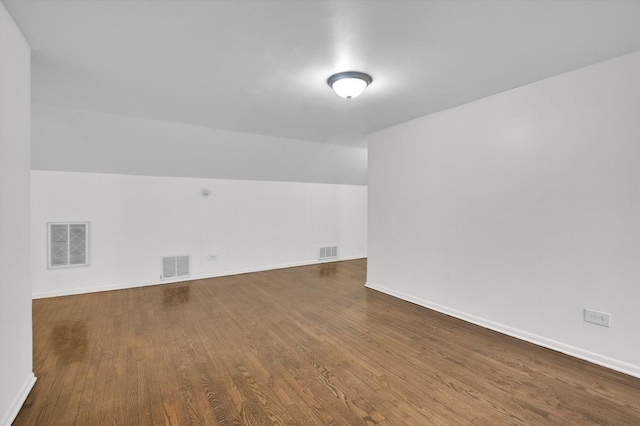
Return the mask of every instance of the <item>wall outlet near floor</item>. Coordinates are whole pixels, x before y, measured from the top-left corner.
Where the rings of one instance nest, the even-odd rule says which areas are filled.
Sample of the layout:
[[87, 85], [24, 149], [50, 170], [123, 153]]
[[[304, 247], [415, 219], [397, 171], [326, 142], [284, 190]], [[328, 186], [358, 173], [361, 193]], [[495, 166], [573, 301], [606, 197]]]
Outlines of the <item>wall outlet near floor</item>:
[[207, 257], [208, 261], [216, 261], [217, 259], [217, 254], [209, 254]]
[[586, 308], [584, 311], [584, 320], [587, 322], [592, 323], [606, 327], [609, 327], [610, 315], [611, 314], [591, 310]]

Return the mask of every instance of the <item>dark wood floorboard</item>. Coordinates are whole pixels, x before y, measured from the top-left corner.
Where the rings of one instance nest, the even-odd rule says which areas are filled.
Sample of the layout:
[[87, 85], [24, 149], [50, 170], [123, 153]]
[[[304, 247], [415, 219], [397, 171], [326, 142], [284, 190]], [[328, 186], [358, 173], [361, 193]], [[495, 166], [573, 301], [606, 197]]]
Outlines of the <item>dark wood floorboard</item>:
[[357, 425], [640, 425], [640, 380], [464, 322], [365, 288], [366, 260], [357, 260], [141, 288], [38, 300], [33, 303], [34, 371], [38, 379], [14, 425]]

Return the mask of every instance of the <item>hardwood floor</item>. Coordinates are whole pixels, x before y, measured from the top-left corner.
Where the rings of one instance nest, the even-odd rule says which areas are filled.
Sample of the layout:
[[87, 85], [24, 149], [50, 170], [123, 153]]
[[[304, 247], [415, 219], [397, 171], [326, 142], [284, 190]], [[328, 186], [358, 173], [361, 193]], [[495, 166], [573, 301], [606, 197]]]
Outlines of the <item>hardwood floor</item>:
[[640, 380], [466, 323], [363, 287], [366, 273], [365, 259], [158, 286], [40, 300], [33, 303], [35, 385], [14, 425], [147, 425], [234, 424], [357, 425], [370, 424], [393, 425], [494, 425], [579, 424], [640, 425]]

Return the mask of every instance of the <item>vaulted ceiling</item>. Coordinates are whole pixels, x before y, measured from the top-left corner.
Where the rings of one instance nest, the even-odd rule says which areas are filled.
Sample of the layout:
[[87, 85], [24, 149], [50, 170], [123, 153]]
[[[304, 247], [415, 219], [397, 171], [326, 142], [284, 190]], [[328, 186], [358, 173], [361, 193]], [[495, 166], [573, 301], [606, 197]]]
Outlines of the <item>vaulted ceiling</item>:
[[[164, 121], [186, 123], [227, 130], [365, 147], [367, 134], [389, 126], [640, 49], [640, 2], [628, 1], [166, 1], [37, 1], [3, 0], [32, 47], [32, 96], [34, 102]], [[335, 95], [325, 82], [332, 73], [349, 70], [366, 71], [374, 81], [361, 97], [348, 101]]]

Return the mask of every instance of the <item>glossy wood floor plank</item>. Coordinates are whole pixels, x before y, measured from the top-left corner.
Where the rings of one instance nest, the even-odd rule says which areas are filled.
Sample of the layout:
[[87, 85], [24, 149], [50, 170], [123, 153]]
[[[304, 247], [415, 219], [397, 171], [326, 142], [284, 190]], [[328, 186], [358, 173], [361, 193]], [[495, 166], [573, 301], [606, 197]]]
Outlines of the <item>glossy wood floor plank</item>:
[[14, 425], [373, 425], [640, 425], [640, 380], [460, 321], [363, 287], [366, 273], [365, 259], [173, 284], [33, 301], [34, 371], [38, 379]]

